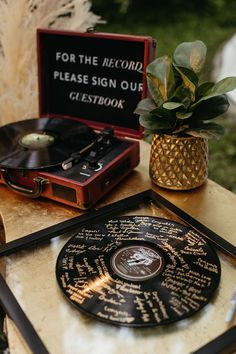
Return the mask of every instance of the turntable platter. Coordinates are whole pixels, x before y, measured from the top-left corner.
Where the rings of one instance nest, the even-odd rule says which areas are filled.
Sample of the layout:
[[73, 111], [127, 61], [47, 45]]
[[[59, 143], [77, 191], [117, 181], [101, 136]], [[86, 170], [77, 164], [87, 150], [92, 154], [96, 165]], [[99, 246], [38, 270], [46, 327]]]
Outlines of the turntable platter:
[[58, 118], [41, 118], [39, 119], [30, 119], [9, 124], [0, 128], [0, 166], [4, 168], [25, 169], [37, 169], [53, 167], [60, 164], [73, 153], [82, 149], [92, 142], [97, 136], [95, 132], [86, 125], [78, 121], [72, 119]]

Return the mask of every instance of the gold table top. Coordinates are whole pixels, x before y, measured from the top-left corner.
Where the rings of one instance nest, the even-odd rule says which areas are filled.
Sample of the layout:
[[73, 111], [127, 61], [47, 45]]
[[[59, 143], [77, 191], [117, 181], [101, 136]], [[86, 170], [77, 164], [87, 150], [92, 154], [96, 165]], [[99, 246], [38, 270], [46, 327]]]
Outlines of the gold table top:
[[[220, 285], [213, 299], [197, 314], [188, 319], [169, 326], [144, 329], [121, 328], [101, 323], [87, 317], [75, 309], [65, 300], [56, 283], [55, 274], [55, 262], [58, 254], [66, 239], [59, 237], [44, 245], [6, 257], [1, 260], [1, 269], [5, 274], [7, 282], [51, 354], [93, 354], [119, 354], [141, 354], [158, 353], [167, 354], [190, 353], [225, 331], [224, 319], [236, 281], [235, 265], [220, 253], [222, 272]], [[100, 207], [148, 189], [152, 188], [212, 230], [232, 243], [236, 246], [236, 196], [209, 179], [204, 186], [192, 191], [180, 192], [161, 189], [151, 184], [148, 174], [149, 155], [150, 147], [146, 142], [141, 142], [141, 162], [134, 172], [110, 192], [98, 205]], [[49, 201], [45, 199], [32, 200], [16, 194], [1, 185], [0, 190], [0, 214], [3, 227], [0, 228], [0, 237], [7, 242], [81, 214], [85, 212]], [[6, 320], [7, 329], [11, 354], [31, 353], [11, 319]], [[150, 208], [144, 211], [141, 206], [141, 212], [148, 214], [155, 212]]]

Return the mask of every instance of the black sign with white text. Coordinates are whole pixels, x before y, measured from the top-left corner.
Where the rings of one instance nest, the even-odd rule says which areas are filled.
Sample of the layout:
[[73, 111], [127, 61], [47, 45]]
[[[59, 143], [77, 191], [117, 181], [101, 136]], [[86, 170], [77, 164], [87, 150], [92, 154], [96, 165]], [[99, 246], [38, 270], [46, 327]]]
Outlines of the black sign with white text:
[[143, 72], [147, 63], [150, 43], [150, 37], [128, 37], [92, 34], [66, 33], [38, 30], [38, 37], [39, 65], [41, 108], [41, 114], [61, 115], [79, 118], [124, 128], [139, 131], [138, 116], [133, 113], [138, 103], [146, 91], [143, 80]]

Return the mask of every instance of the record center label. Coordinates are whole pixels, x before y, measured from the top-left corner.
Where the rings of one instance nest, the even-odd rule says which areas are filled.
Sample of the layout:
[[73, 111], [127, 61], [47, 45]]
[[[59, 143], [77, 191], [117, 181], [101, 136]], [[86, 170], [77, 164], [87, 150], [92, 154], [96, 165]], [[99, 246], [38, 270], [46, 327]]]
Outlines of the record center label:
[[150, 279], [159, 274], [163, 270], [164, 264], [164, 259], [158, 251], [147, 245], [134, 245], [130, 246], [123, 247], [114, 253], [111, 259], [111, 266], [114, 272], [119, 276], [125, 279], [135, 281], [141, 281], [145, 280]]
[[32, 132], [23, 136], [19, 141], [20, 144], [24, 147], [32, 149], [36, 149], [45, 148], [53, 144], [55, 139], [54, 136], [44, 132]]

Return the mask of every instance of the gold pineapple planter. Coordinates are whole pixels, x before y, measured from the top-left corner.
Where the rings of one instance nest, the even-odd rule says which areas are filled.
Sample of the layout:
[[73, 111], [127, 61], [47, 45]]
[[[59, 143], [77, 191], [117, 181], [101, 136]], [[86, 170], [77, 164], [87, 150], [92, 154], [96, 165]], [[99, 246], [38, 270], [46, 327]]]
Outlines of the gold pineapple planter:
[[208, 174], [208, 140], [200, 137], [177, 137], [169, 135], [162, 135], [154, 134], [152, 141], [150, 163], [150, 177], [154, 183], [162, 187], [175, 190], [186, 190], [193, 189], [200, 186], [206, 181]]
[[205, 63], [207, 47], [202, 41], [184, 42], [178, 45], [171, 57], [166, 55], [157, 58], [146, 66], [147, 85], [151, 97], [141, 99], [134, 112], [139, 115], [139, 121], [148, 135], [154, 134], [152, 144], [150, 164], [150, 175], [153, 182], [162, 187], [177, 190], [186, 190], [198, 187], [206, 181], [208, 173], [208, 138], [219, 138], [224, 132], [224, 128], [211, 120], [228, 111], [229, 103], [226, 94], [236, 88], [236, 77], [227, 77], [216, 83], [200, 81], [200, 75]]

